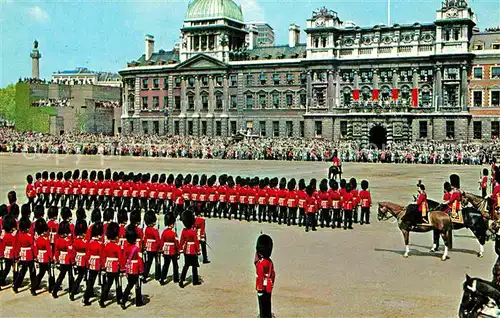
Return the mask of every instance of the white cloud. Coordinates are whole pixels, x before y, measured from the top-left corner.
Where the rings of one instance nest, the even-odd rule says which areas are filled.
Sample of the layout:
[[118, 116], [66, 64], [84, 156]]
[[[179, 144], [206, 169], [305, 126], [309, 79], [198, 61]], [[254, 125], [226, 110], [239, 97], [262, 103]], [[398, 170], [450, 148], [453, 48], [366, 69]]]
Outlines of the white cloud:
[[28, 13], [31, 18], [36, 21], [41, 22], [43, 23], [48, 21], [49, 20], [49, 16], [47, 12], [45, 10], [38, 6], [33, 6], [28, 9]]
[[258, 0], [240, 0], [241, 5], [245, 21], [264, 21], [264, 11], [260, 4], [259, 5]]

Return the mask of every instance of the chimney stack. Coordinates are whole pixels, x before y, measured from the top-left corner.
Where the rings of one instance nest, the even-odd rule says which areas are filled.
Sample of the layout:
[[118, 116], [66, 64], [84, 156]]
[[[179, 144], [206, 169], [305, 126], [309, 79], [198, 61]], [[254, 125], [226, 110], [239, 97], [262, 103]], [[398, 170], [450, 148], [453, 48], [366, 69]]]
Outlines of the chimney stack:
[[257, 45], [258, 32], [256, 27], [254, 25], [250, 25], [248, 29], [249, 34], [248, 35], [248, 49], [250, 49], [250, 50], [256, 47]]
[[145, 60], [148, 61], [151, 57], [154, 51], [154, 36], [147, 34], [145, 37]]
[[294, 47], [299, 44], [300, 38], [300, 26], [296, 24], [290, 24], [289, 31], [289, 47]]

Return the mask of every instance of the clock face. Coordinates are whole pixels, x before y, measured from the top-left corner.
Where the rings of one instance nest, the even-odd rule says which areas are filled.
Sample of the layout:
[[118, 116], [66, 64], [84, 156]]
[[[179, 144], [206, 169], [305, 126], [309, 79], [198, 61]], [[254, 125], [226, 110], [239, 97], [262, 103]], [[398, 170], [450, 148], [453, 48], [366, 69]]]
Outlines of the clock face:
[[446, 16], [450, 18], [458, 17], [458, 10], [456, 8], [452, 8], [450, 9], [446, 12]]

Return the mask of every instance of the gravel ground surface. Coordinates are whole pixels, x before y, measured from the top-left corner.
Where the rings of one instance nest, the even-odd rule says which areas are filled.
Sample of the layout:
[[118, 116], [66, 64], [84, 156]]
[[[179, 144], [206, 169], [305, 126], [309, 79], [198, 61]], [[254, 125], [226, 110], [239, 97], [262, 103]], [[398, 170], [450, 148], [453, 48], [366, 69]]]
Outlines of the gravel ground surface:
[[[143, 293], [148, 299], [148, 304], [143, 308], [129, 307], [125, 312], [114, 302], [102, 310], [95, 301], [91, 307], [83, 307], [79, 294], [78, 301], [70, 302], [67, 294], [55, 300], [46, 292], [34, 297], [27, 290], [15, 295], [11, 289], [0, 291], [0, 312], [3, 317], [96, 316], [120, 316], [251, 317], [256, 317], [258, 308], [254, 287], [255, 279], [253, 260], [256, 239], [261, 231], [271, 235], [274, 241], [273, 259], [277, 275], [272, 301], [275, 317], [456, 317], [461, 296], [461, 286], [466, 274], [491, 279], [491, 269], [496, 259], [492, 242], [487, 243], [484, 259], [476, 256], [479, 247], [471, 232], [465, 229], [454, 232], [453, 249], [447, 262], [441, 262], [440, 257], [442, 252], [435, 254], [428, 252], [432, 244], [430, 234], [410, 234], [411, 250], [409, 259], [403, 259], [404, 245], [403, 238], [396, 225], [390, 221], [377, 223], [374, 204], [371, 225], [355, 225], [352, 231], [326, 229], [305, 233], [303, 228], [214, 219], [207, 220], [210, 265], [201, 265], [200, 272], [203, 282], [201, 286], [189, 285], [183, 289], [172, 283], [162, 286], [153, 281], [143, 285]], [[0, 193], [4, 195], [13, 188], [18, 189], [18, 197], [22, 197], [26, 175], [40, 170], [103, 169], [158, 173], [196, 173], [270, 176], [304, 178], [324, 178], [329, 164], [323, 163], [269, 161], [232, 161], [179, 159], [67, 156], [35, 156], [16, 154], [0, 154]], [[415, 184], [419, 178], [426, 186], [430, 199], [441, 200], [442, 184], [452, 172], [461, 175], [462, 189], [478, 193], [479, 166], [360, 164], [344, 164], [345, 176], [369, 180], [373, 201], [387, 200], [402, 204], [408, 203], [416, 191]]]

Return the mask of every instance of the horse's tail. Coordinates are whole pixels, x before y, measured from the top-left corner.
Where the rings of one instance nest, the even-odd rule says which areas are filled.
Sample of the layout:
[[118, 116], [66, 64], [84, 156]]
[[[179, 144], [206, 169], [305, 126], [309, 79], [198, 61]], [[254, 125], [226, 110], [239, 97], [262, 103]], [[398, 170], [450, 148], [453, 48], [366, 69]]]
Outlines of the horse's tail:
[[447, 245], [450, 251], [453, 247], [453, 234], [452, 221], [449, 227], [447, 227], [445, 234], [447, 242]]

